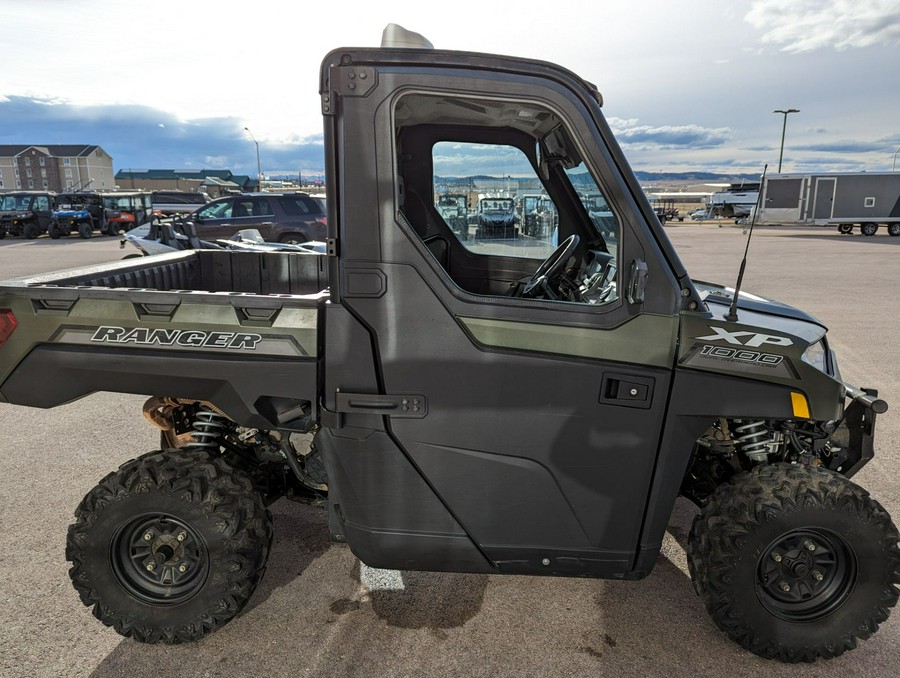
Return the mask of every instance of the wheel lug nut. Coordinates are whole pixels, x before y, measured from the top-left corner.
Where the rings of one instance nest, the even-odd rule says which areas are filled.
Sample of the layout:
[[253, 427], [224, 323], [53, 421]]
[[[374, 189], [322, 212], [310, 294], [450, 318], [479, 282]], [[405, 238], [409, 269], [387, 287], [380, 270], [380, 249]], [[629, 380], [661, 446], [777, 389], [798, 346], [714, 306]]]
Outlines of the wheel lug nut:
[[821, 581], [824, 579], [824, 575], [819, 571], [817, 571], [817, 570], [813, 572], [813, 576], [817, 581]]
[[154, 537], [153, 533], [149, 531], [143, 535], [143, 539], [146, 541], [151, 541]]
[[177, 536], [177, 540], [180, 542], [184, 541], [187, 537], [188, 536], [186, 532], [182, 530]]
[[784, 592], [789, 592], [791, 589], [790, 585], [787, 582], [783, 581], [779, 584], [781, 590]]
[[780, 554], [774, 553], [772, 555], [772, 559], [776, 562], [781, 562], [783, 558]]
[[804, 544], [805, 548], [810, 551], [815, 551], [816, 549], [816, 545], [812, 542], [807, 540]]
[[152, 572], [155, 570], [155, 562], [151, 561], [152, 562], [147, 563], [146, 567], [147, 571]]

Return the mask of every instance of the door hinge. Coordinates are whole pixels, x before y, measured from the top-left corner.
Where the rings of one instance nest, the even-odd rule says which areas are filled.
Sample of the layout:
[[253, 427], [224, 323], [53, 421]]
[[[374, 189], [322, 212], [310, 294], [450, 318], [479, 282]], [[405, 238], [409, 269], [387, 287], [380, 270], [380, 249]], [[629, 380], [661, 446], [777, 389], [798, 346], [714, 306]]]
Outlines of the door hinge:
[[326, 116], [333, 116], [337, 114], [338, 97], [363, 97], [369, 94], [378, 84], [377, 72], [374, 68], [354, 65], [345, 65], [343, 66], [331, 66], [329, 73], [329, 80], [327, 89], [321, 96], [322, 114]]

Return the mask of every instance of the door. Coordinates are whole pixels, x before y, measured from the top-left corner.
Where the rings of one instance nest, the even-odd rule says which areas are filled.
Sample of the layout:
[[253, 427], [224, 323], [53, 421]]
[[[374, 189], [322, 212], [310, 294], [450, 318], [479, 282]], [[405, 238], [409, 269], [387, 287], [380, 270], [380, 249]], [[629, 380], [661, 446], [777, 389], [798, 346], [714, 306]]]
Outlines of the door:
[[233, 198], [223, 198], [211, 202], [194, 213], [194, 219], [197, 229], [197, 235], [202, 240], [214, 240], [220, 238], [228, 238], [234, 231], [233, 206]]
[[[380, 214], [381, 261], [354, 260], [350, 249], [344, 264], [342, 302], [371, 329], [383, 394], [403, 404], [403, 412], [387, 418], [390, 434], [484, 554], [504, 571], [611, 574], [626, 571], [633, 560], [655, 462], [671, 377], [677, 328], [677, 287], [654, 257], [633, 204], [592, 137], [578, 141], [575, 119], [541, 103], [531, 84], [514, 104], [505, 107], [494, 100], [412, 93], [395, 101], [389, 134], [397, 141], [379, 147], [396, 173], [394, 204]], [[441, 195], [462, 189], [470, 193], [470, 206], [495, 195], [514, 200], [519, 192], [545, 189], [558, 225], [553, 233], [529, 235], [522, 232], [522, 214], [514, 214], [515, 227], [486, 231], [471, 213], [467, 232], [454, 231], [439, 210]], [[551, 270], [543, 281], [531, 276]]]
[[815, 186], [815, 194], [813, 216], [814, 220], [826, 220], [832, 218], [836, 181], [834, 178], [817, 178]]

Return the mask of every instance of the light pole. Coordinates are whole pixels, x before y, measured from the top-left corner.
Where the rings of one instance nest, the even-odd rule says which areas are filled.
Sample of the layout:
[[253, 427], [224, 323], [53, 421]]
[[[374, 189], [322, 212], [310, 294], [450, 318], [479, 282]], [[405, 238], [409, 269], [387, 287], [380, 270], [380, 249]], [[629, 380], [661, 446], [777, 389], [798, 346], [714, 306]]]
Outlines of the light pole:
[[254, 142], [256, 146], [256, 152], [258, 173], [257, 178], [257, 191], [261, 191], [261, 183], [262, 177], [260, 161], [259, 148], [259, 142], [255, 138], [249, 128], [245, 126], [243, 130], [247, 131], [251, 138]]
[[783, 114], [783, 125], [779, 158], [778, 173], [781, 173], [783, 153], [787, 118], [788, 114], [800, 112], [799, 109], [790, 108], [786, 110], [774, 110], [773, 113], [778, 113]]

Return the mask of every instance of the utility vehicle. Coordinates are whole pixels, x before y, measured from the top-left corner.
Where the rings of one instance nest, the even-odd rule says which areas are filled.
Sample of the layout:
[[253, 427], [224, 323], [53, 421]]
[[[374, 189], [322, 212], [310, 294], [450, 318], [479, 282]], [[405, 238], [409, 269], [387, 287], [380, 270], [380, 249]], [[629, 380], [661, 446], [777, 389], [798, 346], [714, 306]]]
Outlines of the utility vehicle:
[[[897, 530], [886, 511], [850, 478], [872, 458], [876, 417], [888, 408], [875, 392], [843, 382], [823, 324], [800, 310], [690, 278], [601, 115], [601, 96], [593, 86], [559, 66], [530, 60], [435, 50], [421, 37], [389, 25], [382, 49], [342, 48], [324, 57], [320, 86], [329, 201], [327, 254], [190, 250], [0, 283], [0, 401], [50, 408], [99, 390], [149, 395], [144, 414], [161, 432], [163, 445], [106, 475], [78, 506], [65, 548], [74, 587], [99, 620], [137, 641], [174, 643], [198, 639], [234, 618], [262, 578], [274, 530], [266, 505], [282, 497], [319, 504], [328, 510], [331, 535], [373, 568], [640, 579], [653, 570], [676, 496], [683, 494], [700, 506], [687, 546], [693, 584], [716, 624], [736, 642], [758, 655], [794, 662], [839, 655], [873, 633], [897, 601], [900, 570]], [[531, 238], [492, 242], [464, 239], [441, 217], [435, 176], [479, 177], [485, 165], [531, 174], [555, 206], [559, 246]]]

